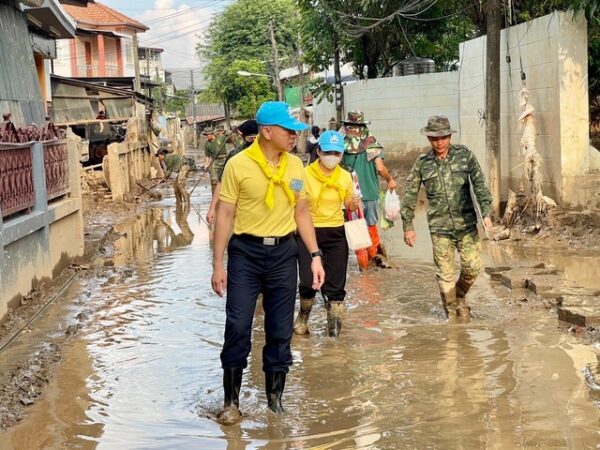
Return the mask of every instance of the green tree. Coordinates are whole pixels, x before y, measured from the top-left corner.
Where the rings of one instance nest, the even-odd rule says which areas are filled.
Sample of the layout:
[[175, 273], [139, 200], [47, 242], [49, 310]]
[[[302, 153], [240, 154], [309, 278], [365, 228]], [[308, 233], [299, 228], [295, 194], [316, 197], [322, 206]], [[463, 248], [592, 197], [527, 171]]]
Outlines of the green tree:
[[265, 87], [274, 92], [271, 83], [265, 78], [243, 78], [236, 74], [237, 70], [277, 76], [277, 62], [272, 61], [272, 44], [270, 32], [271, 26], [274, 33], [279, 61], [294, 61], [298, 53], [299, 17], [298, 9], [292, 0], [239, 0], [227, 7], [214, 21], [209, 28], [206, 36], [207, 45], [197, 44], [196, 49], [199, 56], [208, 62], [206, 73], [209, 84], [205, 98], [211, 96], [223, 103], [227, 117], [233, 109], [247, 116], [252, 116], [256, 109], [250, 113], [251, 109], [267, 97], [273, 98], [275, 94], [266, 96]]
[[[226, 65], [223, 60], [217, 59], [206, 71], [211, 80], [218, 80], [218, 83], [210, 83], [209, 88], [201, 94], [201, 100], [209, 102], [219, 98], [228, 108], [232, 108], [242, 117], [252, 117], [262, 102], [275, 99], [275, 95], [270, 78], [254, 76], [239, 76], [237, 71], [244, 71], [259, 74], [265, 73], [265, 66], [260, 60], [235, 60]], [[231, 109], [226, 112], [231, 113]]]

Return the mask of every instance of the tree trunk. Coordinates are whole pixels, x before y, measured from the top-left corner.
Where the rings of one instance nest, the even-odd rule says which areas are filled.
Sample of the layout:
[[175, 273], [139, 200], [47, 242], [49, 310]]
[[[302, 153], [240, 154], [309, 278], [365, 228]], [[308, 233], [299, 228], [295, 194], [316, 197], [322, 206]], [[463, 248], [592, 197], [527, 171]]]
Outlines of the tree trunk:
[[343, 92], [343, 88], [341, 84], [341, 78], [340, 55], [338, 34], [334, 30], [333, 34], [334, 54], [334, 77], [335, 79], [334, 92], [336, 112], [336, 118], [337, 126], [340, 127], [343, 117], [344, 99]]

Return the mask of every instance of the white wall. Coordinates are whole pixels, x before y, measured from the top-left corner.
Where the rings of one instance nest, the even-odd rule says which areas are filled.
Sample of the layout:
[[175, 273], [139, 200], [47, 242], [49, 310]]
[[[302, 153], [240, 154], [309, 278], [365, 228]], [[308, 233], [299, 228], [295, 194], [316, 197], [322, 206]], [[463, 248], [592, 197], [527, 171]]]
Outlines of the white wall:
[[425, 147], [427, 143], [426, 138], [420, 134], [420, 129], [426, 125], [428, 117], [435, 115], [446, 115], [454, 128], [458, 128], [458, 105], [457, 72], [427, 74], [367, 80], [363, 80], [347, 86], [344, 91], [346, 112], [356, 109], [364, 111], [366, 120], [371, 121], [370, 129], [387, 151], [389, 155], [395, 152], [405, 153], [415, 149]]
[[71, 77], [71, 49], [70, 47], [71, 43], [71, 39], [60, 39], [56, 40], [57, 56], [53, 61], [53, 73], [60, 76]]
[[[542, 158], [543, 192], [564, 203], [574, 203], [568, 186], [570, 177], [584, 173], [589, 167], [588, 111], [587, 88], [587, 36], [585, 19], [579, 18], [574, 21], [571, 13], [555, 13], [501, 31], [501, 145], [502, 195], [505, 200], [509, 188], [517, 190], [523, 170], [520, 143], [522, 132], [518, 119], [520, 114], [519, 93], [523, 86], [520, 76], [520, 60], [526, 77], [525, 85], [529, 92], [529, 102], [535, 109], [534, 115], [537, 134], [536, 147]], [[460, 44], [461, 69], [459, 78], [460, 96], [460, 115], [462, 126], [460, 141], [476, 153], [483, 167], [487, 167], [487, 157], [485, 149], [485, 123], [479, 119], [485, 108], [485, 58], [486, 36]], [[507, 52], [511, 59], [511, 65], [505, 61]]]
[[[345, 112], [356, 109], [361, 110], [365, 115], [366, 120], [371, 121], [369, 128], [384, 147], [388, 157], [398, 153], [405, 153], [427, 146], [426, 138], [420, 134], [420, 129], [426, 125], [428, 117], [432, 115], [447, 115], [455, 129], [459, 128], [458, 111], [458, 72], [438, 73], [364, 80], [344, 86]], [[323, 102], [315, 107], [314, 123], [325, 128], [330, 117], [335, 117], [335, 107], [330, 103]]]

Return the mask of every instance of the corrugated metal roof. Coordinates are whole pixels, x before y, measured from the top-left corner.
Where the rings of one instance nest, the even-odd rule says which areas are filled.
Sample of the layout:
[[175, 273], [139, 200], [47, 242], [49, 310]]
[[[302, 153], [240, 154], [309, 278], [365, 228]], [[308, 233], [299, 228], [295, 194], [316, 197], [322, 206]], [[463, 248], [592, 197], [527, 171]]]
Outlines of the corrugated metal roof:
[[8, 112], [12, 113], [12, 120], [17, 125], [24, 125], [34, 123], [41, 125], [44, 120], [44, 110], [42, 96], [25, 16], [21, 11], [15, 8], [13, 3], [0, 2], [0, 61], [0, 113]]

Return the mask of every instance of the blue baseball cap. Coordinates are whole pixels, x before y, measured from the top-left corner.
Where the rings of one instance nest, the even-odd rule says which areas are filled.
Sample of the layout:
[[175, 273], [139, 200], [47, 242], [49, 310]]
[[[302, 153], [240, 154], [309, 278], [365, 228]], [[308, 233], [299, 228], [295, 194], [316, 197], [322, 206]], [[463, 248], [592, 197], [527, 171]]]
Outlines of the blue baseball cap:
[[319, 138], [319, 146], [322, 152], [337, 152], [344, 153], [344, 136], [340, 132], [329, 130], [323, 133]]
[[308, 125], [298, 120], [290, 114], [290, 108], [287, 103], [279, 101], [269, 101], [263, 103], [259, 108], [256, 115], [256, 119], [259, 126], [278, 126], [289, 130], [298, 131], [303, 131], [309, 128]]

